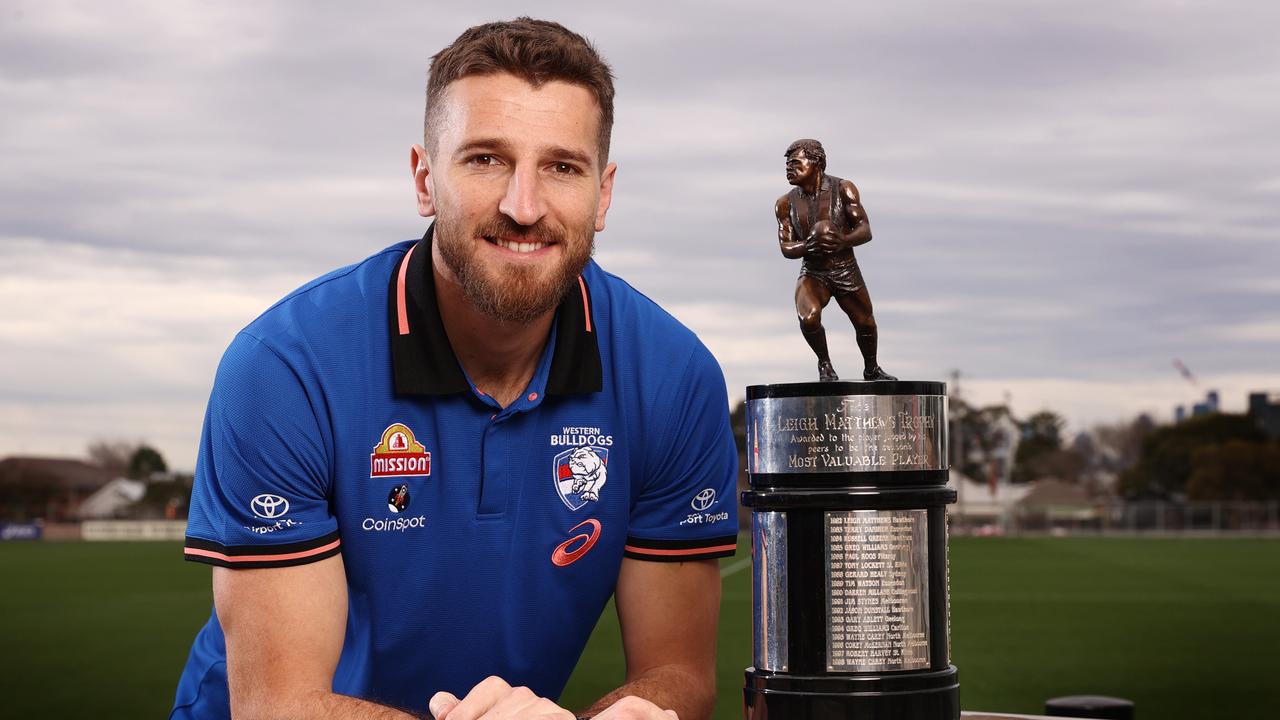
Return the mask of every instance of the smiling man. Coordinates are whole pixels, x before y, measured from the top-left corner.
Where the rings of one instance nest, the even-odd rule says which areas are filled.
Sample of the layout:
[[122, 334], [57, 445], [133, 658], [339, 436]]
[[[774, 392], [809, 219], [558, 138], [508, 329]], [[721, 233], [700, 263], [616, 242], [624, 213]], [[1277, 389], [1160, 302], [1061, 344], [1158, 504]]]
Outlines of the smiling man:
[[582, 713], [603, 718], [706, 718], [714, 701], [714, 640], [721, 589], [716, 559], [734, 552], [736, 461], [721, 370], [696, 337], [641, 294], [591, 261], [595, 233], [604, 229], [617, 167], [608, 162], [613, 96], [611, 71], [586, 40], [556, 24], [523, 18], [471, 28], [433, 59], [428, 84], [425, 142], [410, 151], [419, 214], [436, 220], [424, 235], [313, 281], [281, 300], [237, 335], [221, 362], [207, 411], [186, 543], [186, 558], [213, 565], [215, 613], [197, 637], [178, 689], [173, 718], [393, 718], [433, 716], [439, 720], [576, 716], [555, 703], [608, 599], [615, 596], [627, 666], [625, 684]]

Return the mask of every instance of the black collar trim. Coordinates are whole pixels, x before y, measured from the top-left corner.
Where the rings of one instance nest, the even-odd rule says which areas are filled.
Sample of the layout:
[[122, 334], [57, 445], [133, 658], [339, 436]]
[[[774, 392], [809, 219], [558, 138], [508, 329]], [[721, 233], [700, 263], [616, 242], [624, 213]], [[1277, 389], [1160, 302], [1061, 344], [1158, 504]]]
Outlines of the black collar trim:
[[[409, 249], [391, 274], [388, 297], [389, 326], [395, 390], [397, 394], [438, 395], [469, 391], [468, 382], [453, 352], [442, 324], [436, 300], [431, 247], [434, 225], [431, 225], [420, 241]], [[555, 345], [544, 394], [562, 395], [597, 392], [602, 390], [602, 372], [589, 286], [580, 275], [578, 281], [563, 297], [556, 311]]]

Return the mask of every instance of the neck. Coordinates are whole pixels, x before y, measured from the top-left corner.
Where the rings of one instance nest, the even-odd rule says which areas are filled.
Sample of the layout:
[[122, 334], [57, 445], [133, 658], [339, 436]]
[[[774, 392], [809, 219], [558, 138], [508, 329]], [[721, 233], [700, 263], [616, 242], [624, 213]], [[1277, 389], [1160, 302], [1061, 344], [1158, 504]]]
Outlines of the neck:
[[824, 174], [818, 170], [809, 181], [804, 181], [799, 185], [800, 191], [810, 196], [816, 195], [821, 185]]
[[515, 323], [495, 319], [476, 308], [467, 298], [462, 288], [447, 267], [433, 245], [433, 268], [436, 297], [442, 323], [455, 355], [470, 379], [479, 389], [505, 407], [520, 396], [532, 378], [549, 337], [555, 309], [550, 310], [530, 323]]

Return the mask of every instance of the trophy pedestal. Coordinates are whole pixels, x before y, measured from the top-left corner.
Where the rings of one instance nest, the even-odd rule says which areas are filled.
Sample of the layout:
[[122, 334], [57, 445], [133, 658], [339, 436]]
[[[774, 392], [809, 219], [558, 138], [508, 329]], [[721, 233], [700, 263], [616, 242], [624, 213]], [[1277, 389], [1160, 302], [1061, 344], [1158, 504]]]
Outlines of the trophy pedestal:
[[957, 670], [950, 662], [946, 505], [955, 501], [955, 492], [947, 488], [947, 409], [944, 383], [895, 381], [810, 383], [752, 386], [747, 389], [747, 447], [750, 488], [742, 500], [752, 511], [754, 606], [754, 666], [746, 671], [746, 719], [884, 718], [954, 720], [960, 718]]
[[774, 674], [748, 668], [745, 692], [746, 720], [826, 720], [851, 718], [873, 720], [909, 720], [960, 717], [959, 688], [956, 668], [951, 666], [941, 671], [849, 676]]

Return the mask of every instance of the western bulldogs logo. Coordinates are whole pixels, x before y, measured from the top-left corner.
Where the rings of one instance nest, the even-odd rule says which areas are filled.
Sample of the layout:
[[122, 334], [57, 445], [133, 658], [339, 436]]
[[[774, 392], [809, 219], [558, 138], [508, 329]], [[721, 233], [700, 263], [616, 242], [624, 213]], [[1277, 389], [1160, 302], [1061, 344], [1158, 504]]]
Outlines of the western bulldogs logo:
[[562, 501], [572, 510], [578, 510], [590, 502], [598, 501], [601, 489], [605, 485], [607, 478], [608, 449], [594, 446], [581, 446], [562, 452], [555, 456], [553, 463], [555, 486]]

